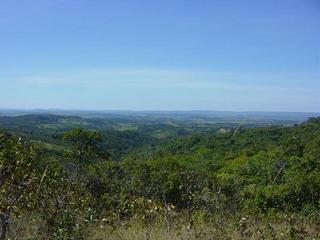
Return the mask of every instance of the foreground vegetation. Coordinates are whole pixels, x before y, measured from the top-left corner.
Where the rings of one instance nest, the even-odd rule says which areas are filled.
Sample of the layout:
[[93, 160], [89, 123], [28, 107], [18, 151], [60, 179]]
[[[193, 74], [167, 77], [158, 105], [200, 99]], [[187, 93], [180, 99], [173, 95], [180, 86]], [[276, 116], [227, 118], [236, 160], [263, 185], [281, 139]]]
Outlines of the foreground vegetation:
[[270, 127], [247, 129], [231, 128], [227, 131], [196, 133], [160, 142], [150, 141], [115, 159], [107, 146], [105, 135], [96, 131], [79, 128], [72, 129], [57, 137], [63, 143], [63, 147], [51, 152], [41, 144], [30, 143], [28, 137], [21, 138], [6, 131], [0, 132], [0, 211], [1, 229], [0, 239], [256, 239], [320, 239], [320, 118], [312, 118], [306, 123], [289, 127]]

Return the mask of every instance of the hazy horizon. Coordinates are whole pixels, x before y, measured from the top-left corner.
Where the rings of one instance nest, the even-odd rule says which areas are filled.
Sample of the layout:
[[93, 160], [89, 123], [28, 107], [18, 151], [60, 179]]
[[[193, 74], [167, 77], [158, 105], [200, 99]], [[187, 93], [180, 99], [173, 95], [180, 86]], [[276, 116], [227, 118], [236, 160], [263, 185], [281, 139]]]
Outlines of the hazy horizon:
[[1, 2], [0, 19], [0, 54], [0, 109], [52, 109], [104, 111], [108, 110], [151, 111], [184, 111], [287, 112], [320, 112], [320, 2], [313, 0], [273, 0], [262, 2], [248, 0], [240, 1], [167, 1], [155, 2], [142, 0], [120, 1], [112, 1], [14, 0], [5, 0]]
[[320, 114], [320, 112], [314, 111], [315, 112], [309, 111], [262, 111], [256, 110], [258, 111], [252, 110], [254, 111], [248, 110], [241, 111], [235, 110], [210, 110], [206, 109], [200, 110], [189, 109], [185, 110], [168, 110], [164, 109], [158, 110], [154, 109], [138, 110], [140, 109], [135, 110], [129, 109], [78, 109], [50, 108], [0, 108], [0, 112], [3, 111], [9, 111], [34, 112], [38, 113], [43, 112], [52, 113], [61, 111], [62, 112], [89, 112], [87, 113], [94, 112], [100, 113], [124, 112], [131, 113], [129, 112], [135, 113], [144, 112], [149, 113], [147, 112], [153, 113], [151, 112], [168, 113], [177, 113], [181, 112], [192, 113], [192, 112], [199, 113], [203, 112], [204, 113], [240, 113], [238, 114], [245, 113], [264, 113], [269, 114], [267, 113], [282, 114]]

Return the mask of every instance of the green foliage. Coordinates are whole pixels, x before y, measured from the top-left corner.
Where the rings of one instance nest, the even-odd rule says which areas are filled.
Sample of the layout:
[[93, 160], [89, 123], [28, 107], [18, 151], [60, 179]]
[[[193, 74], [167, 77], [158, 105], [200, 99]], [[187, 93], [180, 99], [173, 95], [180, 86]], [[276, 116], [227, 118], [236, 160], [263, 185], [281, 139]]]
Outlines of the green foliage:
[[35, 162], [38, 157], [36, 149], [31, 145], [25, 143], [21, 138], [15, 137], [5, 132], [0, 132], [0, 193], [1, 191], [0, 200], [0, 211], [9, 214], [14, 213], [19, 214], [21, 208], [30, 208], [34, 197], [34, 189], [37, 182], [37, 173], [35, 169]]
[[[65, 132], [63, 136], [66, 152], [65, 156], [52, 154], [6, 132], [0, 133], [0, 200], [1, 212], [18, 217], [26, 212], [34, 214], [42, 227], [38, 229], [38, 236], [44, 236], [50, 239], [89, 239], [89, 228], [101, 222], [115, 231], [122, 226], [129, 226], [132, 220], [146, 227], [159, 224], [165, 225], [170, 233], [173, 223], [182, 219], [189, 230], [195, 231], [195, 235], [204, 239], [203, 231], [197, 227], [208, 222], [222, 227], [219, 234], [233, 238], [231, 234], [226, 233], [226, 226], [235, 229], [240, 239], [254, 238], [259, 233], [262, 239], [305, 239], [312, 234], [299, 219], [308, 220], [308, 224], [320, 225], [320, 124], [318, 119], [312, 119], [306, 123], [290, 127], [268, 127], [253, 129], [240, 129], [215, 133], [197, 134], [170, 140], [160, 144], [151, 143], [129, 153], [119, 160], [110, 160], [107, 150], [106, 136], [95, 131], [78, 128]], [[288, 229], [282, 236], [276, 226], [277, 220]], [[254, 228], [254, 218], [263, 219], [263, 227], [258, 229]], [[71, 166], [81, 167], [81, 171], [74, 172]], [[227, 221], [233, 221], [233, 226], [228, 225]]]
[[94, 162], [108, 160], [108, 154], [101, 145], [103, 141], [101, 134], [95, 131], [87, 131], [81, 128], [77, 128], [69, 131], [64, 134], [63, 139], [71, 144], [71, 152], [66, 153], [73, 161], [82, 165], [88, 164]]

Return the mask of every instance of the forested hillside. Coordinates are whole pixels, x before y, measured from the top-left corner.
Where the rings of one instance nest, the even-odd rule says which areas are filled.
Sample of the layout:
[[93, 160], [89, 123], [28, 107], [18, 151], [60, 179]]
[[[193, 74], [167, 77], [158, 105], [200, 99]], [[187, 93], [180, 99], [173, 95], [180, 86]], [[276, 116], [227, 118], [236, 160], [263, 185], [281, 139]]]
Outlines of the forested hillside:
[[[320, 118], [312, 118], [305, 123], [292, 126], [271, 126], [252, 128], [235, 125], [223, 130], [215, 128], [210, 131], [191, 131], [181, 128], [189, 134], [178, 134], [160, 141], [153, 138], [149, 132], [94, 130], [89, 127], [71, 125], [45, 135], [36, 126], [40, 122], [23, 127], [9, 127], [2, 119], [2, 125], [10, 129], [0, 132], [0, 206], [1, 232], [0, 239], [320, 239]], [[60, 146], [53, 151], [42, 145], [45, 138], [49, 144]], [[47, 129], [52, 129], [47, 119], [40, 119]], [[51, 115], [50, 121], [62, 122], [61, 119]], [[72, 119], [77, 122], [79, 118], [68, 118], [69, 123]], [[153, 132], [155, 126], [149, 126]]]
[[6, 111], [0, 109], [0, 129], [6, 129], [11, 133], [26, 138], [30, 141], [44, 148], [48, 154], [52, 154], [60, 155], [68, 147], [62, 139], [64, 132], [68, 131], [75, 128], [80, 128], [99, 131], [103, 135], [105, 146], [110, 153], [110, 158], [114, 160], [122, 158], [126, 154], [147, 144], [152, 144], [157, 145], [166, 141], [180, 137], [195, 134], [222, 132], [227, 132], [233, 129], [240, 128], [253, 128], [265, 126], [287, 126], [299, 123], [317, 114], [311, 113], [256, 113], [252, 112], [244, 113], [199, 111], [191, 112], [128, 112], [124, 111], [116, 112], [56, 111], [20, 111], [16, 110]]

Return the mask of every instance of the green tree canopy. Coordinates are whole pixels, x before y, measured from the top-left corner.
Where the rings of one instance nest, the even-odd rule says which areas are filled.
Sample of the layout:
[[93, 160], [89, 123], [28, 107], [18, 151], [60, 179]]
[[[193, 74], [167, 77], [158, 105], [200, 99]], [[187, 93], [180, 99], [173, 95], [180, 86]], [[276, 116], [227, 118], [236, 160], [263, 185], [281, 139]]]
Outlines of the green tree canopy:
[[63, 139], [68, 142], [71, 146], [71, 151], [67, 153], [72, 159], [76, 161], [80, 164], [83, 165], [95, 162], [98, 160], [107, 160], [109, 156], [108, 152], [104, 148], [102, 135], [96, 131], [86, 130], [80, 128], [76, 128], [65, 133]]

